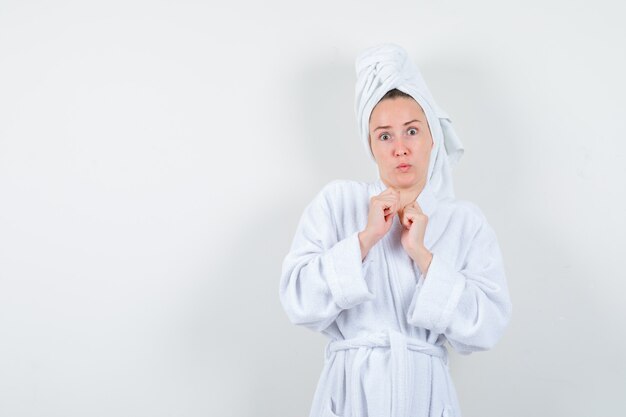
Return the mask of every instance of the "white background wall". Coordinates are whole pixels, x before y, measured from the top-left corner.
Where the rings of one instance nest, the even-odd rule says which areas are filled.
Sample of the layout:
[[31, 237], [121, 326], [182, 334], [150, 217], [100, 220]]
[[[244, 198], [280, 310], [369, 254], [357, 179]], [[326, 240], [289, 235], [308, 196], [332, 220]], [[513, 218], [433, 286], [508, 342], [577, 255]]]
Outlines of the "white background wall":
[[323, 360], [324, 336], [289, 323], [277, 299], [280, 268], [303, 208], [324, 184], [335, 178], [375, 180], [375, 169], [358, 141], [354, 111], [354, 58], [364, 48], [387, 40], [403, 45], [420, 68], [438, 103], [449, 112], [467, 151], [455, 171], [457, 197], [477, 202], [498, 234], [506, 266], [514, 310], [509, 331], [493, 350], [464, 357], [452, 352], [452, 373], [465, 417], [550, 415], [555, 416], [623, 416], [625, 412], [626, 366], [624, 249], [626, 188], [626, 97], [625, 8], [620, 1], [349, 1], [283, 2], [137, 1], [0, 1], [0, 416], [134, 416], [307, 416]]

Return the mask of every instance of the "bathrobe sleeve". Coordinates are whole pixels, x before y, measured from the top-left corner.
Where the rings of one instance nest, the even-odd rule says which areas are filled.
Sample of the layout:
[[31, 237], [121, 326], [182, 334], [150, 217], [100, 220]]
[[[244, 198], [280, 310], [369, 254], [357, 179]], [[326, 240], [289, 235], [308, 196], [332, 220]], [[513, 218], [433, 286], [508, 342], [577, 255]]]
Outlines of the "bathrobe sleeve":
[[426, 276], [420, 275], [407, 315], [408, 323], [445, 335], [450, 345], [459, 353], [464, 354], [492, 348], [501, 337], [510, 320], [512, 310], [501, 253], [495, 233], [480, 210], [474, 205], [479, 225], [471, 240], [462, 268], [458, 270], [446, 258], [443, 253], [433, 252], [433, 257]]
[[305, 209], [301, 217], [290, 249], [283, 262], [279, 290], [280, 300], [291, 322], [320, 332], [332, 323], [343, 309], [348, 309], [375, 297], [369, 290], [365, 278], [365, 272], [371, 261], [369, 254], [362, 262], [358, 231], [339, 239], [331, 208], [337, 189], [338, 181], [330, 181], [315, 197]]

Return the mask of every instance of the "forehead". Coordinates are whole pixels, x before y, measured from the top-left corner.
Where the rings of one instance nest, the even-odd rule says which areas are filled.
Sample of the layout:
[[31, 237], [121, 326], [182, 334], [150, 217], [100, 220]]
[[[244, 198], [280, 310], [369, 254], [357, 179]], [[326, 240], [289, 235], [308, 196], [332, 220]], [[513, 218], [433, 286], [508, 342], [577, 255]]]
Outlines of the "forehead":
[[413, 98], [397, 97], [398, 98], [386, 99], [379, 102], [374, 108], [370, 116], [370, 122], [377, 120], [401, 120], [404, 122], [407, 117], [412, 117], [425, 122], [425, 115], [421, 106]]

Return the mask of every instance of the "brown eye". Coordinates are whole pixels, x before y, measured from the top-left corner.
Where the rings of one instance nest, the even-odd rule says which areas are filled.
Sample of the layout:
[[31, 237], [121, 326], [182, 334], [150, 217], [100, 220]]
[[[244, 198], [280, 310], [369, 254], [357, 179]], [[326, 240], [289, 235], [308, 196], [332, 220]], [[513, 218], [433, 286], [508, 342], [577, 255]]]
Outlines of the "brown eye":
[[[415, 128], [411, 128], [408, 130], [409, 134], [414, 135], [418, 134], [417, 133], [417, 129]], [[412, 131], [414, 131], [414, 133], [409, 133]]]

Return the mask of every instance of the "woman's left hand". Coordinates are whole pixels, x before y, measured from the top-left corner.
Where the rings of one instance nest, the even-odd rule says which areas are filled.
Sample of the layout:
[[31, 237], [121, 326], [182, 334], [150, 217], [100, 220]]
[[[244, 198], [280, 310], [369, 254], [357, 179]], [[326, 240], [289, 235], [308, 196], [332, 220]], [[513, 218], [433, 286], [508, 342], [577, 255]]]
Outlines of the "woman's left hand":
[[428, 222], [428, 218], [423, 212], [416, 201], [407, 205], [398, 214], [403, 227], [401, 239], [402, 245], [411, 258], [415, 261], [423, 274], [425, 274], [432, 259], [432, 254], [424, 247], [424, 238], [425, 232]]

